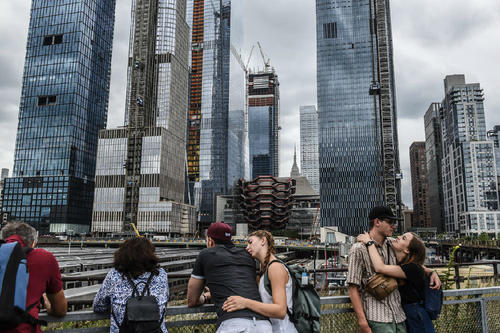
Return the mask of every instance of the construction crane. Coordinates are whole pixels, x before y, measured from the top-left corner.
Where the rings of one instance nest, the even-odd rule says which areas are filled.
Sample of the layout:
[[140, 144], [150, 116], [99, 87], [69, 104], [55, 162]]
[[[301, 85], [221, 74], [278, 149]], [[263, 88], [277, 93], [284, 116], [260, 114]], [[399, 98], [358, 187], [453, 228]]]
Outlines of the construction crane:
[[264, 54], [263, 49], [259, 41], [257, 43], [259, 48], [262, 59], [264, 64], [265, 69], [266, 73], [270, 67], [270, 58], [267, 58], [267, 61]]
[[138, 237], [142, 237], [139, 232], [134, 223], [130, 223], [130, 224], [132, 227], [137, 236]]
[[247, 76], [248, 72], [248, 67], [255, 45], [253, 45], [249, 54], [249, 56], [246, 63], [244, 62], [242, 57], [235, 48], [233, 44], [231, 42], [230, 48], [231, 46], [231, 51], [233, 55], [238, 62], [245, 74], [245, 78]]

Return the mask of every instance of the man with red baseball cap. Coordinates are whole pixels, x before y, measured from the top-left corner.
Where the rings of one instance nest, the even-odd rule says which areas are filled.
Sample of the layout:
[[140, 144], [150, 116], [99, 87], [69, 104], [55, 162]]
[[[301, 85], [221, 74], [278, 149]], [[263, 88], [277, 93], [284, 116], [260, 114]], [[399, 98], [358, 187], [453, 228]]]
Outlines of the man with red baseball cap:
[[[222, 311], [222, 305], [229, 296], [236, 295], [261, 302], [256, 282], [256, 276], [255, 261], [244, 248], [235, 247], [231, 239], [232, 233], [232, 227], [222, 222], [216, 222], [211, 224], [207, 231], [207, 248], [201, 251], [195, 263], [188, 285], [188, 306], [192, 307], [204, 304], [209, 297], [213, 299], [218, 318], [217, 324], [218, 328], [217, 333], [241, 332], [272, 333], [272, 328], [269, 319], [248, 309], [231, 312]], [[210, 292], [204, 293], [205, 285], [209, 288]]]

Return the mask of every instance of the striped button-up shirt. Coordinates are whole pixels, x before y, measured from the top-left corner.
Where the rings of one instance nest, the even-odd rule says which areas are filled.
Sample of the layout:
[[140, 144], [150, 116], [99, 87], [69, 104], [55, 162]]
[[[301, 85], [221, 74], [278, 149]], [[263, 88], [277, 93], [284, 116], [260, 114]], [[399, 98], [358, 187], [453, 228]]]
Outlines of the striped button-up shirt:
[[[346, 282], [349, 284], [358, 285], [364, 310], [367, 320], [379, 322], [394, 322], [398, 323], [403, 322], [406, 318], [402, 307], [400, 294], [397, 289], [380, 301], [376, 299], [370, 294], [365, 289], [366, 284], [370, 277], [375, 274], [369, 255], [367, 248], [363, 243], [357, 243], [352, 246], [350, 251], [348, 271]], [[397, 265], [396, 258], [393, 248], [390, 248], [390, 241], [386, 239], [382, 245], [375, 242], [377, 249], [385, 264]]]

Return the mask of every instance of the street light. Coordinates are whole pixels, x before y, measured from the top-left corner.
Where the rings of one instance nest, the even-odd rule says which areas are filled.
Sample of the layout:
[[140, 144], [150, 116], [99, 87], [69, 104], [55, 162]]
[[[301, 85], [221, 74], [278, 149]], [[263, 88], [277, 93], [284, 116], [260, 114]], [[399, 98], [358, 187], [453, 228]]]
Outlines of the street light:
[[68, 254], [70, 254], [71, 242], [71, 236], [75, 233], [73, 232], [75, 231], [70, 229], [66, 231], [66, 233], [69, 237], [68, 242]]

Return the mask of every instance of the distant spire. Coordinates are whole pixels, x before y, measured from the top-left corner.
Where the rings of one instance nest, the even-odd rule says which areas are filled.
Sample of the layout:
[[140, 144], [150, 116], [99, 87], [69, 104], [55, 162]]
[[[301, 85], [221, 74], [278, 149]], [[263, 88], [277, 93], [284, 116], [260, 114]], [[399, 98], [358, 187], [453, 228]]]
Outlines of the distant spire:
[[294, 144], [294, 162], [291, 170], [290, 177], [293, 178], [299, 177], [301, 176], [300, 171], [297, 165], [296, 158], [296, 144]]

